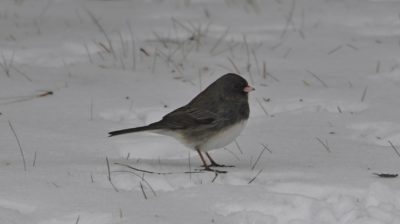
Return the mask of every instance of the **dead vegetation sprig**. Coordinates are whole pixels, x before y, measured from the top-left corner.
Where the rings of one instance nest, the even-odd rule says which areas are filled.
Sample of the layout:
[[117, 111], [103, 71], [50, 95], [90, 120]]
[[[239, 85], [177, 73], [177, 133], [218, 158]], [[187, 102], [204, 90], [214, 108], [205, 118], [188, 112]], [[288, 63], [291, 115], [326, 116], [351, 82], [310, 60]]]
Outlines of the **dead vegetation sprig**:
[[255, 181], [258, 176], [263, 172], [263, 169], [259, 170], [257, 174], [247, 183], [250, 184]]
[[190, 174], [189, 172], [189, 177], [190, 183], [192, 180], [192, 172], [191, 174], [192, 170], [191, 161], [191, 156], [189, 151], [188, 154], [188, 166]]
[[167, 42], [168, 38], [161, 38], [161, 36], [155, 31], [153, 31], [153, 34], [158, 42], [161, 43], [164, 48], [168, 48], [168, 46]]
[[340, 45], [336, 47], [331, 50], [326, 54], [330, 55], [333, 54], [338, 51], [344, 46], [342, 45]]
[[343, 113], [343, 112], [340, 106], [337, 106], [337, 109], [339, 113]]
[[7, 77], [10, 77], [11, 70], [13, 67], [14, 59], [15, 55], [15, 51], [12, 51], [12, 52], [11, 56], [7, 58], [2, 51], [2, 54], [1, 52], [2, 60], [0, 62], [0, 66], [2, 70], [3, 70]]
[[227, 47], [219, 51], [212, 53], [211, 52], [211, 56], [217, 56], [222, 54], [228, 51], [232, 53], [230, 54], [233, 54], [233, 50], [237, 47], [240, 46], [241, 43], [240, 42], [236, 42], [232, 40], [226, 44], [227, 46]]
[[32, 167], [35, 167], [36, 165], [37, 155], [37, 151], [35, 151], [34, 156], [33, 162], [32, 163]]
[[381, 62], [379, 59], [377, 62], [376, 69], [376, 73], [380, 73]]
[[27, 80], [30, 82], [34, 81], [28, 76], [28, 75], [17, 68], [18, 67], [13, 66], [12, 69], [22, 76]]
[[388, 142], [397, 155], [399, 158], [400, 156], [400, 155], [399, 151], [395, 145], [389, 140], [388, 141]]
[[316, 140], [325, 148], [327, 152], [331, 153], [331, 150], [328, 144], [328, 142], [325, 138], [325, 142], [323, 141], [318, 137], [316, 137]]
[[132, 71], [135, 71], [136, 69], [136, 44], [135, 37], [134, 37], [132, 25], [128, 22], [127, 23], [127, 24], [130, 36], [131, 42], [131, 49], [132, 53], [131, 51], [132, 59]]
[[147, 56], [153, 56], [152, 66], [151, 68], [152, 74], [154, 74], [156, 69], [157, 62], [157, 58], [160, 57], [165, 62], [167, 66], [171, 68], [176, 68], [175, 63], [171, 58], [171, 56], [166, 53], [165, 53], [160, 49], [157, 47], [156, 46], [152, 54], [150, 54], [142, 48], [143, 50], [142, 52]]
[[144, 189], [142, 182], [140, 182], [140, 187], [143, 195], [146, 200], [148, 199], [147, 195]]
[[123, 171], [115, 171], [113, 172], [125, 173], [129, 173], [141, 179], [141, 182], [139, 183], [145, 183], [148, 188], [150, 189], [154, 196], [158, 196], [157, 195], [154, 189], [151, 185], [144, 177], [144, 173], [142, 173], [142, 176], [141, 176], [133, 171], [129, 170], [125, 170]]
[[233, 60], [229, 57], [227, 58], [229, 62], [230, 62], [234, 69], [237, 74], [241, 74], [241, 73], [238, 67]]
[[280, 80], [269, 72], [268, 73], [266, 61], [263, 61], [262, 77], [264, 79], [266, 79], [268, 76], [272, 78], [274, 81], [279, 82]]
[[255, 98], [261, 109], [262, 109], [266, 116], [270, 116], [266, 109], [262, 104], [260, 100], [257, 98]]
[[305, 26], [305, 12], [304, 7], [301, 12], [301, 20], [300, 27], [301, 28], [297, 29], [297, 33], [298, 32], [300, 36], [303, 40], [306, 39], [304, 32]]
[[317, 80], [325, 87], [328, 87], [328, 85], [317, 75], [309, 70], [305, 70]]
[[235, 153], [231, 150], [227, 149], [229, 148], [224, 148], [225, 151], [229, 153], [238, 161], [240, 161], [240, 157]]
[[360, 49], [359, 48], [349, 43], [347, 43], [346, 46], [356, 51]]
[[235, 139], [234, 141], [237, 148], [242, 155], [243, 153], [243, 152], [237, 140]]
[[[129, 169], [135, 171], [149, 174], [162, 175], [166, 175], [183, 174], [188, 174], [199, 173], [203, 173], [203, 171], [193, 171], [175, 172], [159, 172], [147, 170], [137, 168], [127, 164], [121, 163], [116, 162], [115, 165], [118, 165]], [[120, 172], [122, 171], [117, 171]]]
[[26, 162], [23, 149], [22, 148], [21, 143], [17, 134], [10, 120], [9, 119], [8, 123], [11, 130], [17, 142], [19, 149], [23, 164], [24, 170], [26, 173], [27, 169]]
[[156, 69], [156, 66], [157, 58], [159, 54], [158, 55], [158, 50], [156, 46], [155, 51], [155, 53], [153, 55], [153, 60], [151, 73], [154, 74]]
[[361, 98], [361, 102], [364, 102], [365, 99], [367, 94], [368, 86], [366, 86], [363, 91]]
[[270, 152], [271, 153], [273, 152], [264, 144], [260, 144], [264, 147], [263, 148], [257, 158], [253, 165], [251, 166], [251, 170], [254, 170], [260, 159], [263, 154], [266, 150]]
[[211, 183], [214, 183], [217, 178], [218, 178], [219, 174], [219, 172], [214, 172], [215, 175], [214, 176], [212, 180], [211, 179]]
[[280, 39], [283, 40], [285, 38], [288, 32], [290, 26], [292, 25], [294, 28], [294, 21], [293, 21], [295, 9], [296, 9], [296, 2], [297, 1], [293, 0], [292, 1], [291, 7], [289, 11], [289, 15], [287, 17], [286, 21], [285, 26], [282, 33], [281, 32]]
[[114, 184], [112, 180], [111, 174], [110, 165], [108, 157], [106, 157], [107, 173], [108, 180], [111, 185], [116, 192], [120, 192], [119, 191]]
[[259, 65], [258, 58], [254, 49], [252, 49], [251, 52], [254, 58], [256, 69], [260, 77], [262, 76], [261, 69], [260, 71]]
[[212, 55], [217, 47], [218, 47], [223, 40], [225, 40], [225, 39], [229, 32], [230, 28], [231, 27], [227, 27], [226, 29], [218, 39], [217, 41], [210, 50], [209, 53]]
[[206, 37], [208, 36], [209, 28], [211, 24], [211, 22], [207, 23], [204, 27], [201, 23], [196, 23], [196, 24], [189, 21], [185, 22], [182, 22], [175, 18], [172, 18], [173, 27], [175, 32], [175, 39], [178, 40], [180, 39], [178, 35], [179, 30], [177, 29], [180, 28], [185, 32], [187, 33], [188, 37], [184, 41], [188, 40], [190, 42], [195, 44], [195, 47], [196, 51], [200, 51], [199, 50], [202, 45], [202, 40]]
[[117, 57], [114, 50], [113, 46], [112, 41], [108, 34], [99, 20], [89, 9], [86, 8], [84, 9], [91, 19], [92, 21], [103, 35], [107, 43], [107, 46], [104, 44], [100, 42], [101, 43], [98, 43], [100, 47], [104, 48], [107, 52], [113, 55], [114, 59], [118, 58]]
[[87, 43], [84, 43], [83, 45], [85, 49], [86, 53], [90, 63], [93, 64], [94, 62], [90, 52], [89, 47]]
[[286, 59], [287, 59], [290, 54], [292, 50], [292, 48], [289, 48], [284, 54], [283, 58]]
[[243, 39], [243, 43], [245, 47], [247, 59], [246, 66], [247, 72], [250, 72], [251, 65], [250, 60], [250, 50], [249, 45], [247, 41], [247, 36], [244, 34], [242, 34]]

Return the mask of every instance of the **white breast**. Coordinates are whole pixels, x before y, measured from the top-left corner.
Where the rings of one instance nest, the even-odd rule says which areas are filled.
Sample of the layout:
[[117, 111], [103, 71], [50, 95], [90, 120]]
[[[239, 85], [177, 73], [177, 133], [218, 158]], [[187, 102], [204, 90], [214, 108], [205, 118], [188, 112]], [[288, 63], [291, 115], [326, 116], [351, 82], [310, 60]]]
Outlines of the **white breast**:
[[238, 123], [227, 128], [211, 138], [200, 146], [200, 151], [210, 151], [210, 150], [222, 148], [227, 145], [234, 141], [237, 137], [241, 133], [247, 122], [247, 120]]

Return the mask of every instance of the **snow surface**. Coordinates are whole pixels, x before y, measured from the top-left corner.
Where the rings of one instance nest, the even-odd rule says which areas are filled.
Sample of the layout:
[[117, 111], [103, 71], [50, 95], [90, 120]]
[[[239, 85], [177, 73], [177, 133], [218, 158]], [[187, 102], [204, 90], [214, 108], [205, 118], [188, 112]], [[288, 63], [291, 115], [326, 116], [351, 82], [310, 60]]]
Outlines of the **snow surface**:
[[[0, 130], [0, 224], [91, 224], [154, 223], [305, 224], [377, 224], [400, 223], [400, 183], [398, 178], [379, 178], [376, 174], [399, 174], [400, 158], [393, 148], [400, 150], [400, 0], [280, 0], [270, 1], [152, 0], [144, 1], [122, 0], [1, 0], [0, 5]], [[169, 137], [148, 133], [141, 133], [111, 138], [106, 137], [109, 131], [146, 124], [158, 120], [166, 113], [186, 103], [202, 89], [223, 74], [237, 70], [257, 88], [250, 96], [251, 115], [246, 128], [233, 144], [211, 153], [218, 162], [234, 165], [227, 174], [195, 173], [201, 164], [197, 155]], [[117, 163], [152, 172], [145, 173]], [[25, 171], [18, 140], [26, 162]]]

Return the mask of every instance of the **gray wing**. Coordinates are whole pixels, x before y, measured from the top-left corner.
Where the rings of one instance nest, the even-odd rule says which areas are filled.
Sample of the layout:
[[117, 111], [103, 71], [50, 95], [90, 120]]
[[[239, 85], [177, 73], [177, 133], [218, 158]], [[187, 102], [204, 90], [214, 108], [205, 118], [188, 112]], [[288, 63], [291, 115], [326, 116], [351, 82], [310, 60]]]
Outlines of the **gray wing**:
[[184, 129], [193, 128], [201, 126], [212, 126], [218, 121], [219, 117], [216, 113], [206, 110], [197, 108], [189, 107], [182, 107], [175, 110], [164, 116], [160, 122], [168, 128], [173, 129]]

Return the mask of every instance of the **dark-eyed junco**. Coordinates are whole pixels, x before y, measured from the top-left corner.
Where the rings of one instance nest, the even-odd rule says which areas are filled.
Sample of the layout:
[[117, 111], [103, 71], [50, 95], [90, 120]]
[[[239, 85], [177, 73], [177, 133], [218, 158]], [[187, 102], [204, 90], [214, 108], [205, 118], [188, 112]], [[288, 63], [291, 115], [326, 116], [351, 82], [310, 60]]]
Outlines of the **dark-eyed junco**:
[[[149, 131], [173, 137], [188, 147], [197, 151], [204, 165], [204, 169], [208, 171], [217, 171], [210, 168], [211, 166], [224, 167], [224, 165], [217, 164], [209, 155], [208, 151], [224, 147], [236, 139], [243, 129], [249, 117], [248, 93], [255, 89], [249, 85], [246, 80], [237, 74], [230, 73], [222, 76], [210, 85], [186, 105], [175, 110], [164, 116], [161, 120], [145, 126], [138, 127], [114, 131], [109, 133], [110, 137], [117, 135], [130, 133], [134, 132]], [[202, 153], [204, 152], [210, 161], [210, 166], [206, 162]]]

